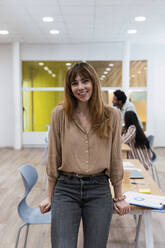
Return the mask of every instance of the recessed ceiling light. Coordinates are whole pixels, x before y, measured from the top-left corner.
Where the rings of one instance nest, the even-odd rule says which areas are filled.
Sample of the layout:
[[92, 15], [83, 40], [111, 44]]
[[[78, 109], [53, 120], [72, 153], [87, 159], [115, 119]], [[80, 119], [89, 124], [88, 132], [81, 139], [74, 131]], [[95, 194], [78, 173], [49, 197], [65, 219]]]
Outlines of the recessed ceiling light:
[[132, 78], [135, 78], [135, 76], [136, 75], [132, 74]]
[[53, 74], [52, 73], [52, 77], [55, 77], [57, 75]]
[[141, 74], [141, 71], [136, 72], [139, 74]]
[[100, 76], [103, 78], [105, 78], [105, 75]]
[[104, 74], [108, 74], [108, 71], [105, 71]]
[[110, 62], [109, 66], [112, 67], [115, 65], [111, 63]]
[[40, 65], [38, 66], [43, 66], [45, 64], [42, 62], [37, 63]]
[[61, 32], [58, 30], [50, 30], [49, 32], [52, 34], [59, 34]]
[[45, 65], [44, 70], [48, 71], [50, 69], [46, 66]]
[[50, 70], [47, 71], [49, 72], [47, 73], [52, 74], [52, 71]]
[[106, 67], [106, 71], [110, 71], [112, 69], [108, 67], [107, 69]]
[[66, 63], [66, 66], [70, 66], [72, 64], [70, 63]]
[[2, 35], [6, 35], [10, 33], [6, 30], [0, 30], [0, 34]]
[[51, 17], [44, 17], [42, 18], [43, 22], [53, 22], [55, 20]]
[[136, 20], [134, 21], [141, 22], [142, 22], [146, 20], [146, 17], [142, 16], [138, 16], [134, 18]]
[[137, 33], [137, 30], [135, 29], [130, 29], [126, 32], [129, 34], [133, 34]]

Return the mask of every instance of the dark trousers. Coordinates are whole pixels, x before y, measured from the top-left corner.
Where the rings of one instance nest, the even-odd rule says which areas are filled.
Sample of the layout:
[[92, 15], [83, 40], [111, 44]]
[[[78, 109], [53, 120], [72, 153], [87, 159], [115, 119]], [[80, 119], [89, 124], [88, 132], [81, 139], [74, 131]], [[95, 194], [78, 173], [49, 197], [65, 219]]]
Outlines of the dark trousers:
[[76, 248], [77, 246], [78, 233], [81, 217], [83, 222], [84, 244], [84, 248], [106, 248], [107, 238], [108, 240], [109, 229], [113, 211], [113, 202], [109, 186], [108, 177], [103, 175], [104, 176], [94, 176], [79, 178], [72, 176], [61, 175], [59, 177], [53, 193], [52, 200], [51, 210], [52, 214], [51, 227], [51, 236], [52, 248]]

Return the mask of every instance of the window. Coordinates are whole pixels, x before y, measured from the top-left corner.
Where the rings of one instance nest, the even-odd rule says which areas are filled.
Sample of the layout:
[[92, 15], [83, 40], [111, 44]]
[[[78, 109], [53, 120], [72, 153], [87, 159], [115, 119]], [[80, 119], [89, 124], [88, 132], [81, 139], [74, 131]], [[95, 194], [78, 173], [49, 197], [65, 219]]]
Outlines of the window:
[[147, 61], [145, 60], [141, 60], [143, 61], [131, 61], [130, 64], [130, 87], [146, 87], [147, 85]]

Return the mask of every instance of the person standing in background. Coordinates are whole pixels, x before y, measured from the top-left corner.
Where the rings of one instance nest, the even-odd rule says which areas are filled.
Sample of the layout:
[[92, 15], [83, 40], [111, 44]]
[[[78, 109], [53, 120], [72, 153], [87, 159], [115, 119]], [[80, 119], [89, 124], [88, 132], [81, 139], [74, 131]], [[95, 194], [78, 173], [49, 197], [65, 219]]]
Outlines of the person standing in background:
[[[81, 218], [83, 223], [84, 241], [84, 248], [106, 248], [107, 241], [109, 232], [109, 228], [114, 207], [119, 215], [123, 215], [128, 213], [130, 208], [122, 192], [123, 168], [121, 154], [121, 118], [120, 113], [117, 109], [104, 105], [101, 92], [101, 87], [99, 79], [93, 67], [86, 63], [77, 63], [66, 72], [64, 104], [56, 106], [52, 113], [49, 136], [47, 171], [48, 177], [48, 190], [46, 199], [41, 202], [40, 206], [40, 210], [43, 214], [51, 209], [51, 236], [52, 248], [77, 248], [78, 232]], [[114, 199], [112, 199], [109, 183], [110, 179], [114, 189]]]
[[124, 116], [127, 111], [131, 111], [135, 112], [137, 116], [141, 127], [143, 128], [142, 122], [141, 121], [136, 112], [135, 106], [131, 102], [127, 100], [127, 97], [125, 93], [123, 92], [125, 91], [117, 90], [113, 92], [114, 96], [113, 97], [113, 101], [112, 99], [113, 106], [114, 106], [121, 110], [120, 111], [122, 115], [122, 124], [124, 127]]

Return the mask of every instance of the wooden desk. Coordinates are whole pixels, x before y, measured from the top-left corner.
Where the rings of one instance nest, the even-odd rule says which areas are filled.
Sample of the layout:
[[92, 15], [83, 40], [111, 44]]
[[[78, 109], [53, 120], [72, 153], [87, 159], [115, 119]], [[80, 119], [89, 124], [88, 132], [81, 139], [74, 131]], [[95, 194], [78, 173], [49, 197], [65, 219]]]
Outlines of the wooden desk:
[[127, 152], [131, 150], [130, 149], [129, 145], [125, 144], [122, 144], [121, 147], [122, 153], [122, 157], [123, 159], [127, 159]]
[[[144, 179], [129, 179], [128, 171], [126, 169], [124, 172], [123, 188], [123, 192], [130, 191], [139, 192], [139, 188], [150, 188], [152, 194], [165, 196], [165, 195], [154, 181], [151, 176], [150, 176], [148, 171], [145, 170], [143, 166], [138, 160], [131, 159], [127, 160], [126, 159], [122, 161], [127, 161], [133, 163], [137, 168], [141, 169], [141, 171], [144, 177]], [[153, 234], [152, 227], [152, 209], [148, 208], [138, 207], [131, 205], [131, 209], [130, 214], [139, 215], [143, 215], [144, 219], [145, 234], [146, 242], [146, 248], [154, 248]], [[131, 182], [143, 183], [146, 185], [138, 184], [131, 184]]]

